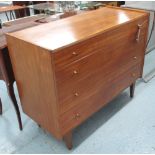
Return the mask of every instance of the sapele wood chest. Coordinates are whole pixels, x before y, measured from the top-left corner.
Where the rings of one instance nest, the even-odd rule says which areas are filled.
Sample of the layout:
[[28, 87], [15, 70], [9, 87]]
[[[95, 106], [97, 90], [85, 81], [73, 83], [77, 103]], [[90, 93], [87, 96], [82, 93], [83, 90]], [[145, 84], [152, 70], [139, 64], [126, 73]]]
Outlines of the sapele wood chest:
[[125, 89], [133, 84], [136, 80], [142, 76], [142, 73], [144, 61], [144, 55], [146, 44], [149, 14], [143, 11], [125, 9], [109, 7], [105, 7], [97, 10], [88, 12], [78, 15], [57, 21], [12, 33], [8, 34], [7, 38], [10, 55], [16, 80], [23, 111], [44, 128], [56, 137], [60, 139], [64, 137], [77, 126], [105, 105]]

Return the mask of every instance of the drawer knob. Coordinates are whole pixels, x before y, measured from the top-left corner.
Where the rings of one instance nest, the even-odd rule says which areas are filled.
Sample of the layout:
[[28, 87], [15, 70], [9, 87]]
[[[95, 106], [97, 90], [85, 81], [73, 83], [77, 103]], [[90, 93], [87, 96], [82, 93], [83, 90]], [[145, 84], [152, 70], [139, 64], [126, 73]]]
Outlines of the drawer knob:
[[72, 52], [72, 55], [76, 56], [78, 54], [76, 52]]
[[137, 75], [134, 73], [132, 73], [132, 77], [135, 77]]
[[133, 60], [137, 60], [137, 57], [136, 56], [132, 57], [135, 59]]
[[80, 95], [77, 93], [77, 92], [73, 95], [77, 97]]
[[74, 116], [74, 119], [78, 120], [80, 118], [80, 114], [78, 113], [77, 112]]
[[74, 75], [78, 74], [78, 72], [79, 71], [75, 70], [73, 72]]

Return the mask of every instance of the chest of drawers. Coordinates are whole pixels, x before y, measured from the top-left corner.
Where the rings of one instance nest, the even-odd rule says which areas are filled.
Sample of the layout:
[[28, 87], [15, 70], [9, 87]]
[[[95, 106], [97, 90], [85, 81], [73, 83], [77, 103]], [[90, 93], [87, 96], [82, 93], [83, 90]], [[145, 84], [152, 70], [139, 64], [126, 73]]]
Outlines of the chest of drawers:
[[110, 7], [107, 7], [51, 23], [8, 34], [7, 39], [12, 65], [16, 80], [23, 111], [44, 128], [51, 133], [58, 139], [64, 138], [68, 148], [72, 147], [71, 139], [72, 135], [72, 130], [105, 105], [125, 89], [130, 86], [131, 90], [131, 96], [133, 96], [134, 84], [136, 80], [142, 76], [145, 49], [149, 14], [143, 11], [123, 9]]

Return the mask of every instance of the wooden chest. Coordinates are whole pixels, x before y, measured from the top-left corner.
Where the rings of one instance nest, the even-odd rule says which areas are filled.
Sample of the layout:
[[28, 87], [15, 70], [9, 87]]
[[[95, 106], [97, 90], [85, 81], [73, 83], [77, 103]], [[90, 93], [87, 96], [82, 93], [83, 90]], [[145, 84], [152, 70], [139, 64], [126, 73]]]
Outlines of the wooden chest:
[[147, 36], [149, 13], [142, 11], [125, 9], [109, 7], [105, 7], [98, 10], [92, 11], [50, 23], [8, 34], [7, 40], [11, 59], [15, 76], [23, 110], [28, 115], [45, 129], [51, 133], [57, 138], [64, 138], [69, 149], [72, 147], [71, 140], [71, 131], [94, 113], [104, 106], [125, 89], [130, 86], [131, 88], [131, 96], [133, 96], [133, 90], [135, 81], [142, 76], [144, 57]]

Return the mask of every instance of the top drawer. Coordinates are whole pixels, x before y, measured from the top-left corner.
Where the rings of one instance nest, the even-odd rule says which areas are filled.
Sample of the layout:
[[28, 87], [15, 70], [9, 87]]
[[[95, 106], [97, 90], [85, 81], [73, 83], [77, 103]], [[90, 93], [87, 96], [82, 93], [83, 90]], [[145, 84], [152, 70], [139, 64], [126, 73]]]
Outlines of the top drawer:
[[[113, 47], [111, 46], [116, 43], [121, 45], [121, 41], [125, 39], [127, 39], [130, 43], [132, 42], [133, 43], [137, 42], [137, 46], [138, 45], [137, 38], [138, 36], [140, 41], [146, 32], [146, 29], [148, 22], [147, 16], [144, 17], [137, 20], [118, 27], [114, 29], [105, 32], [96, 36], [90, 38], [86, 40], [57, 51], [54, 53], [53, 54], [55, 65], [58, 70], [63, 68], [67, 66], [67, 65], [96, 52], [100, 50], [102, 50], [102, 51]], [[142, 26], [140, 30], [139, 36], [138, 35], [139, 30], [138, 25], [142, 25]]]

